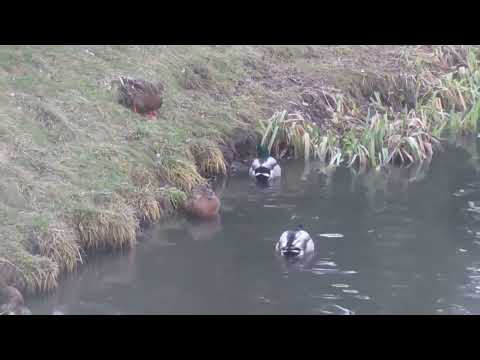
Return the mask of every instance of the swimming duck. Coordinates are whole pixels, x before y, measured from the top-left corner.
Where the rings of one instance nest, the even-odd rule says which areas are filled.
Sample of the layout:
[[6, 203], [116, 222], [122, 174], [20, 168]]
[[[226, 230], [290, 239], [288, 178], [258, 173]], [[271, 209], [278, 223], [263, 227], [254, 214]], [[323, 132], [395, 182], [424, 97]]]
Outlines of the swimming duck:
[[254, 159], [249, 170], [249, 174], [251, 177], [255, 177], [257, 181], [267, 182], [273, 179], [281, 176], [281, 168], [276, 159], [269, 155], [269, 151], [266, 147], [262, 145], [258, 145], [257, 148], [258, 158]]
[[279, 240], [276, 245], [276, 250], [280, 255], [288, 257], [302, 257], [305, 255], [310, 254], [314, 252], [314, 243], [309, 234], [309, 233], [304, 230], [302, 225], [299, 225], [295, 231], [288, 230], [283, 232]]
[[163, 102], [163, 98], [162, 94], [165, 89], [161, 83], [156, 84], [140, 79], [132, 79], [121, 76], [112, 83], [119, 85], [119, 94], [118, 100], [121, 105], [131, 109], [135, 112], [143, 115], [147, 114], [151, 116], [152, 118], [156, 116], [156, 111], [161, 108]]
[[194, 188], [192, 192], [192, 198], [187, 202], [185, 206], [185, 210], [192, 215], [199, 218], [212, 219], [218, 215], [220, 206], [220, 201], [213, 190], [207, 185], [199, 185]]

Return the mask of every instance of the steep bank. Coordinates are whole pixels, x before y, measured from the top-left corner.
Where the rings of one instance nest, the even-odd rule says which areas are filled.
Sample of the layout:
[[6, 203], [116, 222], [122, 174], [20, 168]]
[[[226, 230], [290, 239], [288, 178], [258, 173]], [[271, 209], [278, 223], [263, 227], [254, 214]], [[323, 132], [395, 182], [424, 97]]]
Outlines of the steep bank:
[[[299, 112], [323, 131], [345, 125], [335, 114], [362, 118], [364, 109], [378, 91], [383, 106], [416, 108], [419, 65], [436, 78], [465, 66], [462, 55], [455, 57], [455, 52], [441, 52], [439, 47], [350, 46], [296, 46], [282, 47], [260, 46], [1, 46], [0, 51], [1, 117], [0, 132], [0, 277], [24, 291], [45, 291], [54, 288], [62, 271], [72, 271], [87, 258], [88, 251], [100, 248], [122, 248], [134, 245], [140, 222], [155, 222], [181, 207], [194, 185], [203, 182], [207, 176], [225, 172], [233, 159], [250, 158], [254, 147], [257, 121], [268, 118], [276, 111]], [[151, 121], [119, 105], [110, 83], [120, 75], [162, 82], [165, 87], [165, 99], [157, 120]], [[468, 109], [463, 95], [458, 98], [459, 111]], [[350, 113], [357, 108], [363, 111]]]

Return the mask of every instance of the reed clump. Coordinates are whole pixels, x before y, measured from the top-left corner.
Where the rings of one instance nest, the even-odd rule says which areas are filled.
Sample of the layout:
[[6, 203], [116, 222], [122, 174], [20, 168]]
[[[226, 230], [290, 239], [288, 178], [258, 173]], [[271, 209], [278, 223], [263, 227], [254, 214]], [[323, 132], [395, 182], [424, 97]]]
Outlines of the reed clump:
[[[310, 120], [300, 110], [289, 114], [285, 110], [275, 113], [269, 120], [260, 120], [257, 129], [261, 136], [261, 145], [267, 145], [271, 153], [281, 158], [290, 155], [307, 159], [318, 158], [326, 161], [331, 165], [339, 165], [345, 162], [348, 166], [369, 167], [384, 166], [388, 164], [406, 165], [431, 158], [445, 131], [463, 134], [476, 134], [480, 115], [480, 58], [478, 49], [463, 47], [458, 48], [445, 46], [436, 50], [427, 60], [421, 57], [416, 59], [417, 73], [379, 81], [369, 81], [359, 80], [358, 87], [349, 94], [328, 94], [328, 116], [323, 124], [318, 124]], [[369, 96], [367, 104], [359, 103], [359, 94]], [[427, 61], [427, 65], [421, 66], [422, 61]], [[404, 85], [394, 86], [396, 82]], [[443, 72], [439, 74], [439, 67]]]

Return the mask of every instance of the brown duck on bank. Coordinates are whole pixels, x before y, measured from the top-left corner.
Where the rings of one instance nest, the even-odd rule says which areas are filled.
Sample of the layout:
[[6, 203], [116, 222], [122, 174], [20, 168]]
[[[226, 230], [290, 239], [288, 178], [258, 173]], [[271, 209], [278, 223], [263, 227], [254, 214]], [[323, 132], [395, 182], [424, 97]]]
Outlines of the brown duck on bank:
[[113, 81], [114, 84], [118, 85], [118, 102], [122, 105], [142, 115], [150, 115], [153, 119], [156, 115], [156, 111], [161, 108], [163, 101], [163, 94], [164, 88], [161, 83], [156, 84], [140, 79], [132, 79], [120, 76], [118, 80]]
[[185, 206], [185, 210], [190, 214], [198, 218], [209, 219], [213, 219], [218, 215], [220, 206], [220, 201], [212, 189], [207, 185], [199, 185], [193, 189], [191, 199], [188, 200]]

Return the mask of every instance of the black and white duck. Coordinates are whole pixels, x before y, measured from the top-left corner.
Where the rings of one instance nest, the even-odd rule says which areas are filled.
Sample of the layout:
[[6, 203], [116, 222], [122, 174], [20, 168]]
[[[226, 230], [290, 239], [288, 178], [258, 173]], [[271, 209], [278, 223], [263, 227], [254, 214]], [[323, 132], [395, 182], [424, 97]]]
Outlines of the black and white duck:
[[262, 145], [258, 145], [257, 148], [258, 157], [254, 159], [249, 170], [249, 175], [257, 180], [257, 181], [265, 183], [281, 176], [281, 168], [277, 161], [274, 157], [270, 156], [268, 149]]

